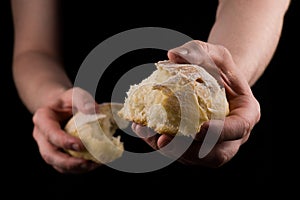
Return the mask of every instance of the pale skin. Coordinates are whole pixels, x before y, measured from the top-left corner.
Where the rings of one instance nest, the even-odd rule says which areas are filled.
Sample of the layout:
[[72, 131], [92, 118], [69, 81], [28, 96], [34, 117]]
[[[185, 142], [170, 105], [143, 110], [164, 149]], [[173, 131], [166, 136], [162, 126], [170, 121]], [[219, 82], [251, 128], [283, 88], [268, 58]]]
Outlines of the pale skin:
[[[207, 41], [192, 41], [180, 47], [170, 50], [167, 55], [169, 59], [175, 62], [191, 62], [196, 64], [203, 62], [203, 57], [197, 55], [194, 46], [207, 54], [217, 65], [221, 76], [221, 80], [225, 87], [230, 106], [230, 113], [225, 119], [224, 127], [217, 143], [212, 150], [206, 157], [199, 159], [198, 152], [207, 128], [207, 123], [196, 137], [195, 141], [179, 161], [186, 164], [214, 167], [218, 167], [228, 162], [238, 151], [241, 145], [247, 141], [254, 126], [260, 121], [260, 107], [251, 90], [251, 86], [260, 78], [271, 60], [280, 39], [284, 16], [289, 6], [290, 0], [278, 0], [275, 4], [273, 0], [254, 0], [250, 1], [240, 0], [220, 0], [215, 21]], [[72, 115], [72, 109], [93, 113], [96, 102], [90, 94], [79, 88], [73, 88], [72, 83], [65, 72], [61, 61], [57, 12], [57, 2], [53, 0], [12, 0], [13, 17], [15, 30], [15, 36], [13, 66], [13, 73], [16, 86], [22, 101], [33, 115], [34, 128], [33, 135], [43, 159], [56, 170], [62, 173], [83, 173], [94, 169], [100, 166], [92, 162], [70, 156], [62, 150], [66, 148], [81, 151], [84, 147], [80, 140], [65, 133], [62, 129], [61, 124]], [[143, 138], [148, 144], [157, 149], [166, 145], [173, 138], [167, 135], [155, 135], [155, 137]], [[132, 129], [139, 135], [143, 135], [144, 128], [134, 123]], [[78, 97], [72, 102], [73, 90], [77, 91]]]

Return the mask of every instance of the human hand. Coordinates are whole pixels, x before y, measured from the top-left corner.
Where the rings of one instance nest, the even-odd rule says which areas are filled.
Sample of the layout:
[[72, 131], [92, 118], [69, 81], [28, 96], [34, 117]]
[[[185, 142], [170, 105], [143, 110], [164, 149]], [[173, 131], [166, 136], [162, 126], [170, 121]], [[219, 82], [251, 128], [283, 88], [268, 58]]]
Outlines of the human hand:
[[[176, 137], [164, 134], [155, 134], [152, 130], [134, 123], [132, 128], [136, 134], [142, 138], [153, 148], [170, 157], [172, 157], [185, 164], [206, 166], [211, 167], [218, 167], [223, 165], [233, 158], [238, 151], [241, 145], [247, 141], [253, 128], [258, 122], [260, 118], [260, 106], [253, 94], [250, 87], [243, 74], [236, 64], [235, 64], [229, 51], [222, 46], [210, 44], [200, 41], [194, 40], [174, 49], [168, 50], [168, 56], [171, 61], [178, 63], [189, 63], [203, 66], [209, 72], [225, 87], [230, 109], [229, 115], [225, 117], [224, 121], [220, 120], [211, 120], [203, 124], [199, 133], [192, 140], [186, 137]], [[204, 157], [198, 155], [203, 145], [204, 148], [214, 145], [207, 153]], [[217, 139], [215, 144], [207, 144], [206, 136]], [[185, 150], [181, 149], [189, 144]], [[177, 139], [172, 142], [175, 138]]]
[[62, 128], [67, 121], [77, 110], [86, 113], [91, 113], [95, 112], [97, 104], [91, 95], [83, 89], [75, 87], [62, 93], [47, 105], [40, 108], [34, 113], [33, 118], [34, 127], [33, 132], [33, 136], [38, 146], [41, 155], [45, 162], [52, 166], [53, 168], [62, 173], [82, 173], [90, 171], [101, 165], [87, 160], [71, 156], [62, 149], [68, 149], [78, 151], [84, 150], [84, 147], [80, 139], [67, 134]]

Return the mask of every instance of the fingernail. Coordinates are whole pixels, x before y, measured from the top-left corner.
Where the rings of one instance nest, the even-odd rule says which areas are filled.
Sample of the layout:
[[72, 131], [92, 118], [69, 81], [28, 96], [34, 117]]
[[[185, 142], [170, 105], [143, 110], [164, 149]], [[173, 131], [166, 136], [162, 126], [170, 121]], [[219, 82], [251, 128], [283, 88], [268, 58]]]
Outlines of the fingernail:
[[174, 48], [176, 49], [172, 49], [171, 52], [176, 53], [174, 54], [186, 55], [188, 54], [188, 50], [184, 48]]
[[79, 145], [77, 144], [72, 144], [72, 149], [76, 151], [80, 151], [81, 150]]

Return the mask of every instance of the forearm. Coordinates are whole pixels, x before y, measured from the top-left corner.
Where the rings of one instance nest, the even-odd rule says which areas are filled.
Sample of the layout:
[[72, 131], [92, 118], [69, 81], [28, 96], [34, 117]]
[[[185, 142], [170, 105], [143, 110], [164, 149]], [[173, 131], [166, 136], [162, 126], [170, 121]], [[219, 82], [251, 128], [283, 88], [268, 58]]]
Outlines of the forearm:
[[62, 64], [58, 59], [44, 53], [33, 51], [28, 51], [15, 56], [13, 64], [13, 74], [15, 83], [20, 97], [25, 105], [32, 113], [36, 111], [36, 109], [49, 103], [52, 99], [56, 97], [62, 92], [71, 87], [72, 85], [63, 68], [62, 69]]
[[20, 97], [26, 106], [33, 114], [38, 108], [47, 104], [60, 93], [68, 88], [72, 85], [63, 68], [61, 60], [59, 36], [60, 29], [59, 20], [59, 5], [57, 0], [12, 0], [12, 5], [14, 28], [14, 45], [13, 72], [14, 80]]
[[282, 29], [284, 16], [289, 4], [289, 0], [279, 0], [274, 3], [274, 0], [254, 0], [250, 1], [240, 0], [220, 0], [215, 23], [208, 38], [208, 42], [221, 45], [227, 48], [231, 53], [235, 62], [243, 72], [249, 84], [253, 85], [262, 74], [273, 56], [279, 41]]

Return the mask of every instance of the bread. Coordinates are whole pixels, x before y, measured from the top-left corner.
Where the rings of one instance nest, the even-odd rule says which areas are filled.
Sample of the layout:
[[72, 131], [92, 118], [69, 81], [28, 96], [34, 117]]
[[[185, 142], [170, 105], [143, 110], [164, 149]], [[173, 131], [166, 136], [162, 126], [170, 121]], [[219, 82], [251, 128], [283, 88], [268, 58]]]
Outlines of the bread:
[[64, 129], [67, 133], [72, 135], [81, 139], [85, 147], [85, 150], [80, 152], [67, 149], [64, 150], [73, 156], [82, 158], [93, 161], [97, 163], [109, 163], [122, 156], [123, 150], [124, 152], [123, 142], [120, 141], [120, 136], [114, 137], [115, 132], [118, 128], [122, 129], [128, 126], [129, 122], [122, 119], [116, 113], [122, 108], [123, 104], [117, 103], [103, 103], [99, 105], [99, 109], [97, 110], [97, 114], [86, 114], [79, 112], [74, 115], [65, 125]]
[[224, 88], [220, 86], [216, 79], [200, 66], [191, 64], [176, 64], [167, 60], [155, 63], [157, 69], [148, 77], [138, 84], [131, 85], [125, 99], [123, 108], [118, 113], [121, 118], [146, 126], [161, 134], [165, 134], [191, 136], [199, 132], [202, 124], [211, 119], [223, 119], [229, 112], [229, 106]]

